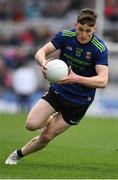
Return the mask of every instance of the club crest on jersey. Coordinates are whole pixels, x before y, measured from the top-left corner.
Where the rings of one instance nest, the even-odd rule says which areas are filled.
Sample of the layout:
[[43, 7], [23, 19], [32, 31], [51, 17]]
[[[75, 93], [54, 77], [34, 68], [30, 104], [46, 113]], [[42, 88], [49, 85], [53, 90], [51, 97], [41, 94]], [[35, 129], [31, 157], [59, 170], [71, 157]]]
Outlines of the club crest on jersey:
[[91, 59], [91, 53], [92, 52], [88, 51], [86, 53], [86, 59], [89, 60]]
[[76, 56], [80, 57], [83, 51], [83, 49], [76, 48]]

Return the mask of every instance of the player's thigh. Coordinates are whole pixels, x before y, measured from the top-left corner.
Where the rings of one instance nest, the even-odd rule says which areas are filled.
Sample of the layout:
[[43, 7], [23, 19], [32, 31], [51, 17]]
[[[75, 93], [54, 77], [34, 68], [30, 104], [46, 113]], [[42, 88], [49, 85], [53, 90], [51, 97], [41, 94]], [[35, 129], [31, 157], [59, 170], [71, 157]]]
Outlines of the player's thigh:
[[42, 128], [44, 124], [53, 113], [55, 113], [55, 111], [51, 105], [46, 101], [44, 99], [40, 99], [34, 106], [30, 112], [27, 118], [26, 123], [27, 125], [27, 123], [38, 128]]
[[64, 120], [60, 112], [59, 112], [54, 119], [54, 121], [52, 121], [52, 123], [47, 127], [46, 131], [47, 137], [48, 135], [50, 139], [51, 139], [58, 135], [62, 133], [70, 127], [71, 127], [71, 125], [64, 121]]

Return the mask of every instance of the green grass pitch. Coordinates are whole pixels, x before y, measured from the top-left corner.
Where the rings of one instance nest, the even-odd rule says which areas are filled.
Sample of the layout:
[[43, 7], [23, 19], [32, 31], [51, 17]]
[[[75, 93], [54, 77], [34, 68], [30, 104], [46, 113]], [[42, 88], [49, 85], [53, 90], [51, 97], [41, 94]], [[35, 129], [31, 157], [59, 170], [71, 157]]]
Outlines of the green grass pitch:
[[30, 155], [19, 161], [18, 165], [15, 166], [5, 165], [4, 162], [8, 155], [14, 150], [21, 147], [23, 145], [31, 138], [38, 134], [40, 132], [30, 132], [25, 129], [25, 123], [26, 113], [22, 114], [0, 114], [0, 179], [118, 179], [118, 151], [115, 150], [118, 148], [118, 120], [111, 118], [93, 118], [87, 117], [82, 120], [79, 125], [71, 128], [65, 132], [61, 135], [55, 138], [48, 146], [48, 147], [41, 151]]

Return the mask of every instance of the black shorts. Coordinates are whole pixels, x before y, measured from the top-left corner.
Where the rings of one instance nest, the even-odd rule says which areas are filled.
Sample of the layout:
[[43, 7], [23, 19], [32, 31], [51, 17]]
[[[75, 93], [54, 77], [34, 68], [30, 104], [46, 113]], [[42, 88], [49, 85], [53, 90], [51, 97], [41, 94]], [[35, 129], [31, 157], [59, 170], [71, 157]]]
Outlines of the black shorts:
[[57, 93], [57, 92], [50, 88], [48, 92], [41, 98], [45, 100], [55, 109], [56, 112], [61, 112], [63, 118], [67, 123], [71, 125], [75, 125], [78, 124], [85, 114], [89, 106], [90, 105], [83, 105], [71, 102], [67, 100]]

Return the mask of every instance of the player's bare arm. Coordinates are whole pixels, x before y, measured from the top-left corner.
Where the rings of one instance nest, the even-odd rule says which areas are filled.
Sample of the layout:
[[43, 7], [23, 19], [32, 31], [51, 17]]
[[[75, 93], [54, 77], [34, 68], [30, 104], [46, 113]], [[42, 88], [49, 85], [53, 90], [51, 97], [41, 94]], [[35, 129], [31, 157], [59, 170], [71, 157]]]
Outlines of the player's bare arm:
[[38, 50], [38, 51], [35, 56], [35, 58], [38, 64], [41, 65], [42, 65], [42, 63], [46, 61], [46, 57], [55, 51], [56, 51], [56, 49], [52, 43], [50, 42], [48, 43]]
[[108, 82], [108, 67], [104, 65], [96, 65], [96, 71], [97, 75], [92, 77], [88, 77], [80, 76], [76, 74], [71, 70], [73, 69], [70, 69], [70, 72], [68, 77], [63, 80], [58, 83], [62, 84], [61, 83], [65, 84], [70, 83], [79, 83], [89, 87], [96, 88], [102, 88], [106, 87], [106, 86]]
[[35, 58], [37, 62], [41, 67], [42, 73], [43, 71], [44, 77], [46, 74], [46, 70], [47, 70], [46, 66], [47, 62], [46, 57], [55, 51], [56, 51], [56, 49], [52, 43], [50, 42], [48, 43], [38, 50], [38, 51], [35, 56]]

